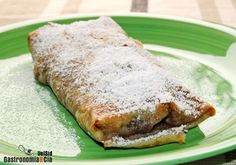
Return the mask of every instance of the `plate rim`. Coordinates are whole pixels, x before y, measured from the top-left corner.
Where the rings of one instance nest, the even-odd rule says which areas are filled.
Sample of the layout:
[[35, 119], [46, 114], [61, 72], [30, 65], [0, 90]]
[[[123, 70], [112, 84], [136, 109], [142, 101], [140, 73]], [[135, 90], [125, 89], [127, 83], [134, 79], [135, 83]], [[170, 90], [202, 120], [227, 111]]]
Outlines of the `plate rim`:
[[[165, 19], [179, 21], [189, 23], [191, 23], [203, 26], [212, 28], [218, 30], [223, 31], [235, 37], [236, 37], [236, 31], [233, 27], [229, 27], [224, 25], [219, 24], [205, 21], [196, 19], [181, 17], [177, 16], [163, 15], [158, 14], [128, 13], [83, 13], [85, 14], [80, 13], [78, 14], [71, 14], [58, 16], [54, 17], [44, 18], [40, 18], [28, 20], [17, 23], [1, 26], [0, 27], [0, 33], [2, 33], [15, 29], [29, 25], [50, 21], [78, 18], [92, 17], [96, 17], [104, 15], [108, 16], [112, 16], [135, 17], [143, 17], [161, 19]], [[233, 143], [229, 145], [224, 147], [220, 147], [215, 149], [211, 149], [210, 151], [203, 152], [199, 154], [195, 154], [191, 156], [184, 156], [178, 159], [165, 160], [159, 163], [161, 164], [165, 163], [166, 164], [180, 163], [184, 163], [196, 160], [207, 158], [230, 151], [236, 149], [236, 140], [235, 143]], [[102, 164], [107, 163], [123, 163], [127, 162], [132, 164], [137, 163], [141, 163], [140, 161], [145, 164], [156, 163], [155, 159], [151, 159], [151, 155], [152, 157], [159, 153], [154, 153], [152, 154], [147, 156], [143, 156], [128, 158], [116, 158], [104, 160], [79, 160], [68, 163], [70, 164], [74, 164], [75, 162], [88, 163], [95, 162], [99, 164], [102, 163]], [[235, 138], [234, 136], [233, 138], [229, 140], [231, 140]], [[224, 141], [222, 142], [227, 142], [228, 140]], [[0, 154], [0, 157], [4, 155]], [[155, 158], [158, 159], [158, 157]], [[60, 162], [55, 162], [58, 163]]]
[[103, 12], [105, 13], [100, 12], [102, 13], [86, 13], [70, 14], [66, 14], [58, 16], [51, 17], [45, 18], [37, 18], [23, 21], [16, 23], [14, 23], [7, 25], [0, 26], [0, 33], [4, 32], [17, 28], [23, 27], [28, 25], [32, 25], [32, 24], [45, 22], [50, 21], [60, 20], [72, 18], [78, 18], [78, 17], [82, 18], [89, 17], [108, 16], [114, 16], [139, 17], [156, 18], [163, 19], [174, 20], [183, 22], [196, 24], [212, 28], [218, 30], [226, 32], [236, 37], [236, 28], [221, 24], [198, 19], [182, 17], [180, 16], [164, 15], [160, 14], [140, 13], [134, 13], [136, 12], [130, 13], [109, 13]]

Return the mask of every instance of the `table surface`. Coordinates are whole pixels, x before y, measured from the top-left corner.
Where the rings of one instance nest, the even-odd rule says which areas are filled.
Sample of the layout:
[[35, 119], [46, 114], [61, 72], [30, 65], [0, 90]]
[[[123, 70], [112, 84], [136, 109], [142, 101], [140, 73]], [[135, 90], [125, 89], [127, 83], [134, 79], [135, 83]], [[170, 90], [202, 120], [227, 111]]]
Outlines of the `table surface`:
[[[132, 12], [137, 12], [157, 14], [171, 15], [191, 18], [209, 21], [233, 27], [236, 27], [236, 0], [112, 0], [99, 0], [99, 4], [97, 0], [30, 0], [0, 0], [0, 26], [14, 23], [36, 18], [45, 18], [69, 14], [84, 13], [119, 12], [125, 13]], [[218, 164], [219, 165], [236, 165], [236, 150], [230, 152], [209, 158], [185, 164], [197, 165], [200, 164], [214, 165]]]

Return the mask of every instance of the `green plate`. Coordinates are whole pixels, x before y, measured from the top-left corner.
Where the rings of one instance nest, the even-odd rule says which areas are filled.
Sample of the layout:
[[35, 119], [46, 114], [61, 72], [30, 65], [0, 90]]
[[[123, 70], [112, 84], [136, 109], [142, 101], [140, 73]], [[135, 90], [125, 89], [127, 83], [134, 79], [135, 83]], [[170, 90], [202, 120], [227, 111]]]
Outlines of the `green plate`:
[[[150, 148], [140, 149], [105, 149], [99, 144], [94, 141], [85, 133], [80, 128], [72, 116], [57, 100], [50, 88], [41, 85], [34, 81], [31, 82], [38, 93], [32, 104], [32, 111], [36, 111], [37, 107], [33, 106], [37, 97], [43, 99], [42, 104], [51, 111], [58, 121], [64, 128], [72, 130], [77, 144], [81, 151], [69, 157], [67, 154], [53, 154], [53, 163], [89, 164], [93, 163], [100, 164], [157, 164], [169, 164], [182, 163], [205, 158], [232, 150], [236, 148], [236, 101], [235, 97], [236, 81], [235, 73], [236, 67], [236, 30], [232, 28], [216, 24], [201, 21], [175, 17], [144, 15], [135, 15], [113, 15], [112, 17], [130, 36], [143, 42], [145, 47], [160, 59], [160, 62], [166, 65], [170, 70], [176, 71], [176, 75], [181, 79], [186, 80], [186, 84], [194, 88], [217, 108], [217, 115], [207, 120], [187, 133], [187, 140], [185, 144], [178, 144], [174, 143]], [[50, 21], [61, 23], [70, 23], [74, 21], [87, 20], [97, 18], [97, 15], [89, 15], [85, 16], [74, 16], [49, 20], [38, 20], [25, 22], [0, 28], [0, 86], [0, 91], [5, 92], [11, 84], [17, 81], [11, 81], [16, 76], [14, 72], [21, 76], [26, 75], [31, 71], [32, 63], [28, 53], [27, 40], [27, 34]], [[26, 156], [18, 148], [17, 143], [7, 141], [5, 137], [0, 135], [0, 163], [4, 156]], [[2, 94], [0, 104], [0, 116], [6, 115], [3, 105], [14, 106], [14, 103], [18, 105], [21, 100], [17, 100], [11, 101], [10, 97]], [[13, 60], [17, 61], [18, 57], [23, 54], [27, 54], [23, 58], [19, 57], [22, 61], [21, 67], [11, 62], [12, 68], [8, 75], [1, 75], [1, 68], [8, 67], [2, 61], [9, 61]], [[14, 98], [22, 99], [13, 91], [7, 93]], [[40, 94], [43, 92], [49, 92], [47, 100]], [[4, 123], [0, 122], [0, 131], [5, 130]], [[27, 84], [25, 84], [26, 88], [22, 88], [21, 91], [28, 90]], [[25, 79], [21, 85], [24, 87], [24, 82], [29, 83]], [[37, 151], [37, 148], [32, 147], [33, 151]], [[44, 133], [39, 131], [39, 137]], [[9, 78], [10, 73], [15, 75]], [[6, 126], [11, 125], [5, 121]], [[27, 103], [21, 102], [27, 107]], [[64, 150], [63, 145], [60, 150]], [[31, 120], [30, 117], [25, 120]], [[61, 144], [58, 144], [59, 150]], [[60, 130], [56, 130], [60, 134]]]

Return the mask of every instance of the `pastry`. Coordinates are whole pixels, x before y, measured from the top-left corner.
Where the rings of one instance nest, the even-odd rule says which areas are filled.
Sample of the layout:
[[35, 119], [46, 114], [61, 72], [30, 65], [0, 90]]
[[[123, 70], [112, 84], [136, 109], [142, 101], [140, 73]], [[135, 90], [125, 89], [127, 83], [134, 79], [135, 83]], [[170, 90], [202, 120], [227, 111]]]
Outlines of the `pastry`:
[[50, 23], [30, 33], [28, 38], [29, 48], [33, 58], [35, 78], [42, 83], [51, 87], [51, 88], [59, 100], [73, 115], [79, 124], [81, 128], [97, 141], [101, 143], [106, 147], [139, 148], [149, 147], [174, 142], [185, 143], [185, 131], [197, 125], [209, 117], [215, 115], [215, 110], [213, 106], [192, 93], [191, 91], [182, 85], [182, 83], [160, 65], [157, 58], [153, 57], [148, 51], [143, 48], [140, 42], [129, 37], [120, 26], [109, 17], [104, 16], [95, 20], [83, 21], [63, 25]]

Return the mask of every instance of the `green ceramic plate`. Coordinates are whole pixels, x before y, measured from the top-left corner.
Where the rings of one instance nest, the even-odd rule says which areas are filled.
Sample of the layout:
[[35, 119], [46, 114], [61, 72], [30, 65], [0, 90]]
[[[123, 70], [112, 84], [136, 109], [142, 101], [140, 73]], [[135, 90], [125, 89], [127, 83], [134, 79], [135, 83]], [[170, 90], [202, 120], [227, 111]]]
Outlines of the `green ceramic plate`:
[[[70, 114], [57, 100], [49, 88], [41, 85], [34, 81], [31, 82], [38, 93], [32, 100], [32, 111], [36, 111], [37, 107], [33, 106], [38, 97], [44, 99], [40, 92], [49, 92], [47, 100], [42, 103], [46, 108], [54, 106], [51, 110], [63, 127], [72, 130], [76, 140], [76, 144], [80, 148], [80, 152], [72, 156], [65, 154], [53, 154], [53, 163], [89, 164], [93, 163], [100, 164], [150, 164], [154, 163], [167, 164], [182, 163], [200, 159], [223, 153], [231, 150], [236, 149], [236, 98], [235, 100], [236, 78], [235, 74], [236, 66], [236, 30], [231, 28], [211, 23], [195, 20], [173, 17], [145, 15], [136, 15], [127, 16], [123, 15], [113, 15], [112, 17], [130, 36], [143, 42], [146, 48], [151, 51], [154, 55], [159, 56], [161, 62], [165, 63], [169, 69], [177, 70], [176, 75], [186, 81], [188, 85], [194, 87], [200, 94], [205, 94], [205, 98], [214, 104], [217, 108], [217, 115], [199, 125], [199, 127], [192, 129], [187, 133], [187, 140], [185, 144], [178, 144], [174, 143], [156, 147], [143, 149], [105, 149], [99, 144], [94, 141], [85, 133], [81, 129]], [[13, 25], [0, 28], [0, 91], [5, 92], [11, 84], [17, 82], [8, 77], [10, 76], [1, 74], [1, 68], [8, 67], [4, 61], [17, 60], [18, 56], [26, 54], [23, 58], [19, 57], [23, 61], [20, 69], [14, 63], [10, 63], [13, 68], [9, 74], [19, 73], [26, 76], [31, 69], [32, 63], [28, 53], [27, 40], [27, 34], [32, 31], [48, 22], [50, 20], [36, 20]], [[0, 162], [3, 162], [3, 156], [25, 156], [18, 148], [16, 144], [20, 144], [21, 142], [8, 141], [4, 136], [0, 136]], [[2, 94], [0, 104], [0, 117], [7, 114], [3, 105], [14, 106], [14, 104], [19, 104], [20, 100], [11, 101], [7, 94]], [[61, 23], [69, 23], [74, 21], [87, 20], [96, 18], [99, 16], [74, 16], [63, 18], [59, 18], [51, 21]], [[0, 126], [1, 134], [4, 134], [4, 123], [12, 129], [9, 123], [0, 121]], [[24, 79], [21, 91], [31, 89], [24, 83], [29, 83]], [[16, 91], [8, 92], [8, 94], [14, 98], [18, 98]], [[61, 150], [65, 150], [58, 141], [57, 148], [61, 146]], [[38, 131], [38, 138], [44, 132]], [[20, 131], [16, 139], [20, 139], [21, 134]], [[28, 146], [36, 151], [37, 149], [32, 146]], [[31, 120], [30, 116], [26, 116], [27, 120]], [[22, 102], [26, 108], [28, 104]], [[17, 114], [12, 113], [12, 118]], [[60, 134], [61, 129], [56, 132]]]

